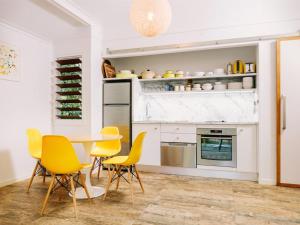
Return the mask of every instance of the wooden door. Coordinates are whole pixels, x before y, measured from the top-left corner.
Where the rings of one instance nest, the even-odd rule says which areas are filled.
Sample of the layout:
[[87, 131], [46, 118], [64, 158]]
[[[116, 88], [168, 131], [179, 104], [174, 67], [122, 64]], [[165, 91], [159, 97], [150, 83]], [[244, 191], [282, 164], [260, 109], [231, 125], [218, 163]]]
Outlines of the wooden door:
[[277, 185], [293, 187], [300, 187], [300, 37], [290, 37], [277, 40]]

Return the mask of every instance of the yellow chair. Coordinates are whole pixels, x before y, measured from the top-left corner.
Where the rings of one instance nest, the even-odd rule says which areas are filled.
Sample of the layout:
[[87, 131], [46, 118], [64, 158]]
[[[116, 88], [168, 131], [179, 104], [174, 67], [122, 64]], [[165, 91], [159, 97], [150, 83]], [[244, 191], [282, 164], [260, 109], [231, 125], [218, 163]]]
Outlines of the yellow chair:
[[[112, 140], [114, 141], [96, 142], [96, 143], [90, 154], [94, 159], [91, 170], [90, 171], [90, 176], [92, 176], [92, 173], [94, 169], [98, 168], [98, 172], [97, 176], [99, 180], [100, 175], [100, 172], [102, 168], [102, 160], [108, 157], [111, 157], [117, 154], [121, 151], [121, 141], [119, 140]], [[105, 127], [101, 130], [100, 134], [105, 135], [119, 135], [119, 129], [116, 127]]]
[[[130, 152], [128, 156], [116, 156], [107, 160], [103, 161], [103, 164], [108, 165], [109, 177], [108, 183], [106, 187], [106, 191], [104, 197], [104, 201], [105, 199], [108, 191], [111, 184], [114, 180], [117, 180], [116, 189], [117, 191], [119, 186], [120, 177], [122, 177], [128, 182], [130, 186], [132, 202], [133, 202], [133, 194], [132, 179], [132, 175], [136, 177], [139, 182], [141, 188], [144, 193], [144, 189], [136, 166], [140, 158], [142, 151], [142, 147], [144, 138], [146, 134], [146, 132], [141, 132], [136, 138], [134, 142]], [[110, 170], [110, 166], [113, 165], [113, 171], [111, 176]], [[128, 174], [128, 179], [126, 179], [123, 175], [127, 172]], [[125, 167], [127, 170], [123, 171]]]
[[28, 145], [28, 150], [30, 155], [37, 161], [34, 169], [29, 183], [27, 188], [27, 192], [29, 192], [29, 190], [32, 184], [34, 177], [39, 174], [42, 173], [44, 177], [43, 180], [44, 183], [45, 181], [46, 171], [44, 167], [43, 168], [40, 162], [42, 151], [42, 136], [39, 130], [32, 128], [29, 129], [27, 129]]
[[[72, 145], [68, 139], [63, 136], [47, 135], [43, 137], [42, 149], [43, 148], [41, 160], [41, 164], [51, 173], [51, 180], [47, 194], [42, 207], [41, 215], [43, 215], [50, 193], [52, 193], [57, 184], [61, 184], [62, 179], [67, 185], [70, 181], [71, 187], [71, 193], [72, 195], [76, 218], [77, 218], [76, 200], [74, 182], [74, 174], [78, 175], [81, 181], [81, 185], [82, 185], [85, 191], [88, 198], [90, 198], [88, 191], [86, 187], [84, 178], [80, 171], [81, 169], [86, 168], [92, 166], [89, 164], [81, 164], [78, 159], [74, 149]], [[59, 177], [63, 178], [60, 180], [57, 178]], [[55, 180], [57, 181], [54, 186]]]

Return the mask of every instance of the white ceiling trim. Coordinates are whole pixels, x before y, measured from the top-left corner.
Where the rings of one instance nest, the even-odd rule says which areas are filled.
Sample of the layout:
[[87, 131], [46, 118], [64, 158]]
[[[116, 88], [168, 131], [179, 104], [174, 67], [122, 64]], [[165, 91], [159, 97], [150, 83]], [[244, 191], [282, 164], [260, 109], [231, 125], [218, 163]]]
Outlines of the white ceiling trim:
[[87, 15], [78, 8], [80, 7], [76, 7], [76, 5], [72, 2], [65, 0], [47, 0], [47, 1], [55, 6], [79, 22], [83, 25], [94, 26], [96, 23]]

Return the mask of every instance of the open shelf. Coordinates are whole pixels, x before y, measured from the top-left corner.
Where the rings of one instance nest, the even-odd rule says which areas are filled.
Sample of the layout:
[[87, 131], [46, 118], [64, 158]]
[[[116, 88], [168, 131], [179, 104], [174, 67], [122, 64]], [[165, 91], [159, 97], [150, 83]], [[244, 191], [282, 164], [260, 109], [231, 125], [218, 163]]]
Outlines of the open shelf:
[[57, 63], [61, 65], [77, 64], [78, 64], [82, 62], [79, 58], [73, 58], [71, 59], [66, 59], [56, 60]]
[[140, 82], [149, 82], [162, 81], [187, 80], [197, 80], [212, 79], [216, 79], [220, 78], [229, 79], [237, 78], [250, 77], [254, 77], [258, 75], [255, 73], [250, 73], [248, 74], [234, 74], [226, 75], [228, 74], [222, 75], [216, 75], [208, 76], [204, 76], [198, 77], [200, 76], [194, 76], [178, 78], [166, 78], [148, 79], [139, 79]]
[[203, 90], [199, 91], [171, 91], [153, 92], [142, 92], [142, 94], [147, 95], [171, 95], [194, 94], [199, 94], [204, 93], [202, 94], [208, 93], [212, 94], [217, 93], [221, 94], [224, 93], [255, 93], [257, 90], [253, 88], [254, 89], [228, 89], [220, 91], [216, 90], [212, 90], [206, 91]]
[[77, 107], [57, 107], [56, 109], [60, 110], [61, 111], [81, 111], [81, 108]]
[[59, 99], [55, 101], [58, 101], [56, 102], [65, 103], [81, 103], [81, 100], [77, 99], [71, 99], [63, 100]]
[[79, 83], [67, 83], [63, 84], [55, 84], [61, 88], [68, 88], [77, 87], [81, 87], [81, 84]]
[[81, 72], [81, 68], [76, 66], [77, 67], [68, 67], [56, 68], [58, 71], [62, 73], [63, 72]]
[[58, 118], [63, 119], [81, 119], [81, 117], [79, 116], [65, 116], [57, 115]]
[[62, 76], [56, 76], [57, 79], [62, 80], [77, 80], [81, 79], [81, 76], [79, 75], [66, 75]]
[[59, 94], [57, 95], [64, 96], [68, 96], [71, 95], [69, 96], [73, 95], [71, 96], [76, 95], [81, 95], [81, 92], [79, 91], [59, 91], [55, 93]]

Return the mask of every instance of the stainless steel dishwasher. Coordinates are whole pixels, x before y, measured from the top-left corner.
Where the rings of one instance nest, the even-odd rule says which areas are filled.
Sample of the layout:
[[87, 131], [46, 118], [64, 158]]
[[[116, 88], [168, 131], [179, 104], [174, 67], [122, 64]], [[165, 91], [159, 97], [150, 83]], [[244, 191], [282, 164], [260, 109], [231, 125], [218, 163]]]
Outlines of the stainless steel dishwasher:
[[171, 142], [173, 143], [167, 142], [162, 142], [161, 145], [161, 165], [164, 166], [184, 167], [191, 168], [196, 168], [196, 144], [186, 143], [179, 143]]

